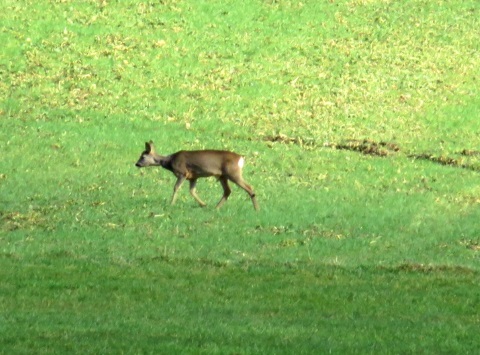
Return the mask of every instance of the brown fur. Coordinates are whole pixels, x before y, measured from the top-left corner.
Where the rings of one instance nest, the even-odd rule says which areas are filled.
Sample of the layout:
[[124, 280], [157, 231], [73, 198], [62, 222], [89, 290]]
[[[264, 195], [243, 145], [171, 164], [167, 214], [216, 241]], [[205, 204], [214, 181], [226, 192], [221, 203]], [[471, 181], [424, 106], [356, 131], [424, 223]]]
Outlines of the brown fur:
[[217, 204], [217, 208], [221, 207], [231, 194], [231, 190], [228, 184], [228, 180], [232, 181], [248, 193], [256, 210], [260, 209], [259, 208], [254, 192], [251, 186], [244, 181], [242, 175], [242, 169], [239, 165], [239, 160], [243, 157], [233, 152], [216, 150], [181, 151], [167, 156], [163, 156], [156, 153], [154, 145], [152, 141], [145, 143], [145, 150], [135, 165], [138, 167], [159, 166], [171, 171], [177, 178], [172, 198], [171, 204], [175, 204], [178, 190], [186, 179], [190, 182], [190, 193], [202, 207], [206, 205], [196, 194], [196, 183], [198, 178], [213, 176], [217, 177], [223, 187], [224, 193], [221, 199]]

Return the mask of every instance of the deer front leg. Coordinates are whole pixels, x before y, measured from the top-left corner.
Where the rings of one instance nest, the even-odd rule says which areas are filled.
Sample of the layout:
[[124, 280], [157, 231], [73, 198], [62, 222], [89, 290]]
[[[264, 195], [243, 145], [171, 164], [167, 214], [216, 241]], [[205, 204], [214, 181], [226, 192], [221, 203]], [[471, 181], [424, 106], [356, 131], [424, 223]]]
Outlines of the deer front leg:
[[220, 208], [228, 198], [231, 193], [231, 190], [228, 184], [228, 179], [224, 177], [220, 177], [219, 180], [223, 188], [224, 192], [224, 194], [221, 199], [218, 203], [216, 207], [216, 208]]
[[174, 190], [171, 201], [171, 205], [174, 205], [177, 197], [177, 194], [178, 190], [181, 186], [185, 180], [186, 179], [185, 176], [179, 176], [176, 183], [174, 187]]
[[206, 206], [206, 204], [200, 199], [196, 193], [196, 184], [197, 180], [196, 179], [192, 179], [191, 181], [190, 179], [190, 193], [200, 205], [202, 207]]
[[255, 210], [259, 211], [259, 206], [256, 200], [256, 196], [251, 186], [246, 183], [241, 176], [235, 176], [237, 177], [232, 176], [231, 179], [233, 182], [246, 191], [249, 195], [252, 201]]

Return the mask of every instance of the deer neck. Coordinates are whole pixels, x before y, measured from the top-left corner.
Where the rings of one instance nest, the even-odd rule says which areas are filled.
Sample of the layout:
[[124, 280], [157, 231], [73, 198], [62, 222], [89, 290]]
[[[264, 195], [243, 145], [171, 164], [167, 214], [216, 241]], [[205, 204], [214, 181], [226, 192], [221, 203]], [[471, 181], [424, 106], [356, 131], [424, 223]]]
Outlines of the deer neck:
[[157, 166], [158, 165], [164, 167], [168, 166], [170, 164], [171, 158], [170, 156], [164, 156], [157, 154], [154, 155], [154, 160]]

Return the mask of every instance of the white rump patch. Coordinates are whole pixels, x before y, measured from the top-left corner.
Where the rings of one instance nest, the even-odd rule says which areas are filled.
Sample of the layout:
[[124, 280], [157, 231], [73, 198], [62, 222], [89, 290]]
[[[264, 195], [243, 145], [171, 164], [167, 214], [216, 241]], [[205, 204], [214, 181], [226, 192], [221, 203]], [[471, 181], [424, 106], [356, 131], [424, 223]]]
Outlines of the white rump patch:
[[239, 168], [243, 168], [245, 161], [246, 160], [242, 157], [240, 157], [240, 159], [238, 161], [238, 166]]

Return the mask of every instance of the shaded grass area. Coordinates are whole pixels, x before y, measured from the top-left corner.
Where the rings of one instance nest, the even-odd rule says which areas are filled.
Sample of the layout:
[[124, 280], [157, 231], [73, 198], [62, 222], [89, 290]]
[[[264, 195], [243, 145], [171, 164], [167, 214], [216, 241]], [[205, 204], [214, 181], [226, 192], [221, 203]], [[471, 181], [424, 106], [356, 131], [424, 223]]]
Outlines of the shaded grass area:
[[[2, 345], [6, 352], [149, 352], [226, 353], [313, 353], [321, 349], [326, 352], [473, 352], [478, 345], [477, 336], [479, 299], [474, 292], [478, 278], [478, 181], [475, 172], [413, 159], [400, 152], [380, 157], [326, 147], [306, 148], [294, 143], [254, 141], [238, 143], [262, 153], [248, 155], [245, 175], [257, 188], [261, 211], [255, 214], [245, 194], [237, 188], [221, 211], [211, 209], [222, 193], [216, 180], [202, 180], [197, 190], [210, 206], [201, 210], [183, 189], [176, 207], [168, 204], [175, 177], [163, 170], [138, 171], [133, 165], [143, 146], [130, 143], [140, 140], [131, 123], [113, 129], [106, 123], [60, 123], [38, 122], [27, 124], [9, 121], [6, 154], [16, 158], [3, 161], [2, 196], [1, 229]], [[38, 150], [44, 153], [30, 155], [41, 160], [23, 159], [25, 153]], [[188, 144], [190, 130], [184, 135], [177, 133], [181, 143]], [[24, 136], [39, 138], [25, 143]]]
[[[107, 124], [82, 123], [80, 130], [75, 122], [62, 124], [39, 122], [27, 125], [15, 123], [6, 126], [13, 134], [8, 137], [5, 154], [12, 158], [3, 162], [2, 195], [1, 225], [5, 253], [28, 254], [34, 257], [46, 247], [61, 251], [82, 247], [86, 254], [108, 252], [109, 246], [122, 257], [129, 257], [130, 247], [145, 253], [150, 248], [152, 253], [175, 250], [178, 257], [198, 257], [221, 261], [242, 260], [243, 253], [251, 260], [273, 260], [277, 261], [314, 260], [323, 263], [343, 266], [374, 265], [397, 265], [406, 262], [429, 265], [457, 265], [478, 268], [478, 254], [474, 246], [478, 244], [479, 192], [477, 175], [472, 171], [410, 158], [401, 150], [386, 157], [379, 157], [325, 147], [311, 148], [277, 142], [265, 148], [263, 141], [240, 142], [247, 152], [258, 150], [258, 154], [247, 155], [245, 177], [256, 189], [261, 209], [260, 214], [255, 214], [244, 192], [236, 188], [227, 204], [219, 212], [212, 209], [222, 194], [220, 184], [213, 179], [199, 181], [198, 193], [210, 205], [205, 209], [197, 208], [187, 189], [181, 190], [178, 205], [168, 206], [175, 178], [162, 169], [137, 170], [133, 165], [144, 146], [133, 124], [113, 129]], [[33, 155], [34, 160], [24, 159], [25, 153], [43, 151], [44, 155]], [[33, 136], [38, 139], [26, 143], [23, 138]], [[188, 133], [179, 141], [188, 143]]]
[[390, 353], [407, 352], [474, 352], [477, 346], [474, 329], [478, 326], [479, 298], [467, 291], [476, 285], [479, 273], [467, 269], [455, 268], [342, 268], [303, 263], [299, 265], [286, 265], [272, 262], [245, 264], [236, 266], [214, 265], [196, 260], [168, 260], [163, 258], [137, 259], [126, 265], [88, 260], [62, 255], [51, 255], [32, 264], [26, 260], [2, 259], [2, 315], [4, 327], [1, 338], [4, 351], [23, 352], [34, 350], [38, 352], [149, 352], [161, 345], [161, 351], [195, 353], [265, 353], [359, 352], [376, 352]]

